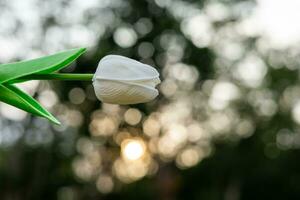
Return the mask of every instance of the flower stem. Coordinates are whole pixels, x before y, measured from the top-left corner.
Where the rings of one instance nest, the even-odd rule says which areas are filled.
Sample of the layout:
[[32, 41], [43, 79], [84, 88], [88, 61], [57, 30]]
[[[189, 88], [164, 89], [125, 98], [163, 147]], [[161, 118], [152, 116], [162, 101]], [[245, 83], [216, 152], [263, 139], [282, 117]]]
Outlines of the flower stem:
[[34, 74], [25, 76], [18, 79], [14, 80], [14, 82], [21, 82], [31, 80], [55, 80], [72, 81], [92, 81], [94, 74], [77, 74], [59, 73], [54, 73], [50, 74]]

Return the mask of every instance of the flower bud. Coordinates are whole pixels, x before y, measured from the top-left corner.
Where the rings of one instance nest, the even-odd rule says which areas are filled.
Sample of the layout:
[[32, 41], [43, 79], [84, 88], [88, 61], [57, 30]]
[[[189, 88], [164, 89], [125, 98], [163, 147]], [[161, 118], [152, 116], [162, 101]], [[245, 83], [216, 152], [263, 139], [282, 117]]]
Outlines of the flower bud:
[[93, 84], [96, 96], [100, 100], [105, 103], [120, 104], [126, 105], [127, 104], [131, 104], [144, 103], [153, 100], [158, 94], [158, 90], [154, 87], [160, 83], [159, 74], [156, 69], [148, 65], [144, 64], [132, 59], [126, 57], [115, 55], [108, 55], [101, 59], [95, 74], [93, 78]]

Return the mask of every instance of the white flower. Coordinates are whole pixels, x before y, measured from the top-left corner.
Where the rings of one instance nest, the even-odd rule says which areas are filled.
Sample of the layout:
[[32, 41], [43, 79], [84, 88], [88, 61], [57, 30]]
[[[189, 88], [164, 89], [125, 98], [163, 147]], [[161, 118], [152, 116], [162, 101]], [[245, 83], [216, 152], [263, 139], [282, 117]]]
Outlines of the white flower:
[[160, 83], [159, 74], [156, 69], [148, 65], [144, 64], [132, 59], [126, 57], [115, 55], [108, 55], [101, 59], [98, 66], [97, 70], [93, 78], [93, 84], [97, 98], [103, 102], [107, 103], [118, 104], [134, 104], [147, 102], [153, 100], [158, 94], [158, 90], [154, 87]]

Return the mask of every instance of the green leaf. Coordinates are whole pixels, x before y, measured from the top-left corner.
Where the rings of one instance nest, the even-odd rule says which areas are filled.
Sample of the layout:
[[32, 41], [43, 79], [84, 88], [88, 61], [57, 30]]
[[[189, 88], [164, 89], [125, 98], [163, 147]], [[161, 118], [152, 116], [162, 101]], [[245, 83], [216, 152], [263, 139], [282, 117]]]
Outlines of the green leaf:
[[60, 122], [50, 113], [45, 109], [33, 98], [15, 86], [13, 85], [1, 85], [0, 83], [0, 101], [2, 101], [25, 111], [33, 114], [39, 116], [46, 118], [52, 122], [56, 124], [60, 124]]
[[63, 68], [68, 65], [80, 56], [85, 50], [85, 48], [76, 48], [78, 49], [74, 49], [62, 52], [47, 56], [31, 60], [24, 61], [13, 63], [4, 64], [0, 65], [0, 84], [8, 82], [14, 79], [20, 78], [27, 75], [34, 74], [48, 74], [59, 70]]

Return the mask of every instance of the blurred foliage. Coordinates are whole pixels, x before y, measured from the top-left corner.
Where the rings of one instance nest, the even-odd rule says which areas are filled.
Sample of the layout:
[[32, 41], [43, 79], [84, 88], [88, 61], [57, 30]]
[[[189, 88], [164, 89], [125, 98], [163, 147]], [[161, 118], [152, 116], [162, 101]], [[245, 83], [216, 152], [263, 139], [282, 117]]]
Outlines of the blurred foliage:
[[[126, 0], [70, 0], [40, 1], [36, 0], [16, 1], [0, 0], [0, 63], [31, 58], [78, 46], [88, 46], [88, 52], [63, 72], [93, 73], [100, 59], [107, 54], [118, 54], [130, 57], [155, 66], [161, 73], [160, 97], [151, 103], [127, 107], [103, 104], [96, 99], [90, 82], [59, 82], [33, 81], [19, 86], [33, 95], [62, 122], [62, 126], [53, 126], [45, 120], [33, 117], [4, 104], [0, 104], [0, 199], [131, 199], [222, 199], [226, 200], [249, 199], [300, 199], [299, 171], [300, 163], [298, 159], [300, 143], [299, 127], [300, 123], [299, 50], [293, 34], [285, 35], [291, 30], [288, 22], [277, 18], [279, 29], [272, 20], [267, 23], [259, 18], [266, 7], [263, 0], [258, 5], [252, 1], [146, 0], [140, 1]], [[289, 4], [284, 2], [278, 9], [287, 14], [284, 6]]]

